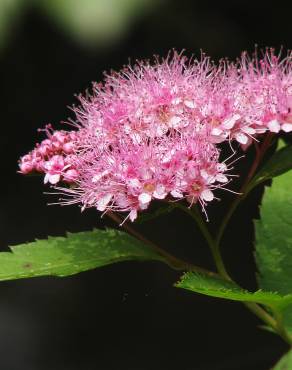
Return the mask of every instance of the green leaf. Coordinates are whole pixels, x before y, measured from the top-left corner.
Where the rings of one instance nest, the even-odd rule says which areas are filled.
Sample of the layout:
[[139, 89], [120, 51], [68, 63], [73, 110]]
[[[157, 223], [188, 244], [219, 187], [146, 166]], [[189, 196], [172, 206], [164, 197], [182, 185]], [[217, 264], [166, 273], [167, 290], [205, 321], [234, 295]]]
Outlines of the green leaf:
[[256, 233], [256, 258], [259, 270], [259, 283], [261, 288], [279, 292], [279, 293], [286, 294], [292, 293], [292, 194], [291, 190], [292, 182], [292, 170], [274, 180], [272, 186], [266, 188], [261, 207], [261, 219], [255, 221]]
[[280, 142], [279, 148], [273, 155], [265, 164], [259, 171], [255, 176], [248, 187], [248, 191], [249, 191], [256, 186], [261, 183], [265, 181], [269, 180], [282, 174], [292, 169], [292, 147], [291, 145], [283, 147], [282, 142]]
[[[282, 295], [292, 294], [292, 194], [291, 190], [292, 182], [292, 170], [273, 180], [272, 186], [266, 188], [261, 207], [261, 219], [255, 221], [256, 233], [256, 260], [259, 272], [258, 279], [260, 288], [266, 290], [272, 291]], [[288, 331], [292, 333], [292, 305], [291, 305], [277, 313], [283, 318], [283, 323]]]
[[120, 261], [131, 260], [153, 260], [164, 261], [163, 257], [141, 242], [128, 234], [113, 229], [101, 230], [96, 230], [77, 233], [68, 233], [66, 237], [50, 237], [45, 240], [37, 240], [34, 242], [23, 244], [11, 247], [11, 252], [0, 252], [0, 280], [7, 280], [51, 275], [62, 276], [67, 276]]
[[279, 294], [264, 291], [260, 290], [255, 292], [250, 292], [239, 287], [233, 283], [222, 279], [214, 274], [215, 275], [200, 274], [202, 273], [187, 272], [189, 273], [184, 274], [181, 280], [175, 285], [177, 287], [185, 289], [205, 295], [237, 301], [250, 302], [254, 302], [269, 306], [276, 309], [283, 309], [292, 303], [292, 294], [283, 296]]
[[288, 370], [292, 369], [292, 350], [291, 350], [283, 356], [280, 360], [273, 368], [273, 370]]

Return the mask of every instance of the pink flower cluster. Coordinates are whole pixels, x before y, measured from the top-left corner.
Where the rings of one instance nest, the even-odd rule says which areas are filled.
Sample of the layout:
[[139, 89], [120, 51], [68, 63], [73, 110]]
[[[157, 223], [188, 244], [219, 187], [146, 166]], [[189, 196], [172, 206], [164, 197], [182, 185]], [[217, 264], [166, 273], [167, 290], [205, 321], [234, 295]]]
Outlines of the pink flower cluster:
[[63, 131], [56, 131], [52, 132], [51, 125], [47, 125], [45, 130], [48, 137], [39, 144], [28, 154], [22, 157], [20, 161], [20, 173], [27, 174], [34, 172], [45, 173], [44, 183], [56, 184], [60, 181], [68, 182], [70, 183], [75, 181], [78, 177], [78, 173], [75, 167], [74, 162], [75, 142], [78, 134], [74, 131], [69, 132]]
[[217, 66], [204, 56], [199, 60], [187, 58], [176, 53], [161, 61], [157, 59], [153, 65], [146, 61], [107, 76], [103, 84], [94, 84], [92, 96], [80, 97], [80, 107], [74, 108], [76, 115], [76, 131], [47, 131], [47, 138], [31, 152], [20, 159], [20, 172], [27, 174], [35, 171], [45, 173], [45, 181], [54, 184], [61, 182], [70, 183], [70, 187], [63, 187], [61, 191], [71, 197], [65, 203], [81, 203], [83, 208], [94, 207], [105, 212], [109, 210], [128, 212], [128, 216], [133, 222], [139, 211], [147, 209], [153, 198], [168, 201], [185, 199], [191, 204], [198, 202], [203, 206], [214, 199], [214, 189], [223, 187], [229, 182], [228, 167], [225, 162], [219, 162], [220, 151], [218, 143], [236, 141], [245, 149], [257, 137], [267, 132], [292, 131], [292, 53], [282, 60], [270, 50], [261, 59], [250, 59], [245, 53], [237, 63], [222, 61]]
[[[212, 143], [207, 142], [204, 137], [196, 136], [180, 139], [175, 136], [169, 136], [147, 140], [135, 144], [128, 136], [111, 148], [90, 150], [79, 158], [79, 166], [82, 170], [76, 189], [70, 189], [66, 191], [73, 196], [73, 200], [67, 203], [81, 202], [84, 207], [95, 207], [100, 211], [105, 211], [109, 209], [117, 211], [129, 212], [129, 216], [132, 221], [136, 218], [138, 210], [146, 210], [153, 199], [178, 199], [186, 198], [191, 205], [199, 200], [203, 207], [207, 202], [212, 201], [214, 197], [213, 190], [228, 182], [228, 178], [224, 173], [227, 169], [226, 163], [219, 163], [219, 152]], [[94, 147], [99, 149], [98, 138]]]

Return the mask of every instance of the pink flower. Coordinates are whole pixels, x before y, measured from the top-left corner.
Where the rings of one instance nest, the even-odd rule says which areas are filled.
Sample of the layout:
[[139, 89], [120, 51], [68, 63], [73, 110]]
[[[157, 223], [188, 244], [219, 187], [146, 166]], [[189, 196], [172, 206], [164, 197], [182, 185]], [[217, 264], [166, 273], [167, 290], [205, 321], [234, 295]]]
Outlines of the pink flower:
[[283, 61], [270, 50], [260, 60], [256, 57], [251, 60], [244, 52], [237, 63], [231, 63], [224, 60], [217, 66], [202, 54], [200, 60], [187, 58], [174, 52], [164, 60], [156, 59], [154, 63], [142, 62], [107, 76], [103, 84], [94, 84], [91, 96], [79, 97], [80, 106], [74, 109], [76, 116], [76, 131], [53, 131], [49, 125], [45, 128], [48, 137], [20, 160], [20, 172], [26, 174], [35, 171], [45, 174], [45, 182], [54, 185], [61, 182], [71, 186], [57, 187], [70, 198], [63, 203], [81, 203], [82, 208], [93, 207], [102, 212], [112, 211], [127, 212], [132, 222], [140, 211], [147, 209], [152, 201], [178, 201], [185, 198], [190, 205], [199, 202], [203, 208], [214, 199], [216, 188], [224, 188], [229, 181], [227, 165], [219, 160], [220, 152], [217, 144], [225, 142], [236, 142], [244, 149], [251, 145], [254, 139], [268, 131], [276, 133], [292, 131], [292, 83], [291, 52]]
[[74, 152], [76, 138], [77, 132], [55, 131], [51, 132], [51, 126], [47, 125], [45, 131], [48, 137], [39, 144], [28, 154], [22, 157], [19, 164], [20, 170], [21, 173], [26, 174], [34, 172], [38, 172], [45, 173], [44, 183], [56, 184], [61, 180], [68, 182], [75, 182], [78, 176], [78, 173], [70, 159], [70, 154]]
[[53, 155], [48, 161], [44, 162], [44, 170], [46, 174], [44, 179], [44, 183], [48, 182], [52, 184], [55, 184], [59, 182], [61, 177], [62, 172], [64, 169], [64, 160], [63, 156], [59, 155]]
[[153, 200], [162, 200], [173, 201], [184, 198], [191, 204], [199, 202], [203, 207], [214, 198], [213, 190], [223, 186], [228, 182], [228, 177], [224, 174], [228, 169], [224, 163], [219, 164], [219, 150], [203, 136], [186, 137], [166, 136], [162, 138], [158, 138], [135, 143], [129, 137], [125, 137], [109, 150], [97, 151], [99, 137], [92, 138], [92, 147], [87, 149], [82, 155], [77, 157], [79, 177], [74, 188], [62, 188], [62, 192], [73, 198], [69, 203], [74, 202], [81, 203], [84, 207], [95, 207], [100, 211], [113, 211], [128, 212], [130, 217], [133, 221], [137, 216], [137, 212], [147, 209]]

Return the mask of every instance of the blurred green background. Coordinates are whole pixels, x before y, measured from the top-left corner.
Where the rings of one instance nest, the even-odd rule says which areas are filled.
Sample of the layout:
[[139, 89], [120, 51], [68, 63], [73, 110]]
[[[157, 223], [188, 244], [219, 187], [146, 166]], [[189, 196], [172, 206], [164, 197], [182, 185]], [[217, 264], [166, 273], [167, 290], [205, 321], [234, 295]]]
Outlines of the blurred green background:
[[130, 30], [133, 23], [147, 12], [158, 6], [162, 0], [56, 0], [1, 0], [0, 5], [0, 44], [2, 48], [9, 42], [13, 33], [17, 28], [17, 24], [20, 20], [20, 18], [25, 16], [29, 9], [35, 8], [42, 15], [49, 18], [51, 22], [69, 37], [81, 45], [92, 48], [101, 47], [108, 47], [113, 45], [119, 41]]

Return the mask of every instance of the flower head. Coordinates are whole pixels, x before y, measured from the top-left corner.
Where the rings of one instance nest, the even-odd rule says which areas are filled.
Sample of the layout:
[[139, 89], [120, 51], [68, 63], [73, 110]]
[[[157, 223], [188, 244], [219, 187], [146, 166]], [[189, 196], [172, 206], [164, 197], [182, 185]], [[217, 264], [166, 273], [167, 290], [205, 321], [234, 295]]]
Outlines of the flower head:
[[266, 132], [292, 131], [292, 86], [291, 53], [282, 61], [272, 51], [268, 51], [261, 60], [248, 58], [245, 53], [237, 63], [231, 63], [224, 60], [217, 66], [202, 54], [201, 60], [187, 58], [180, 54], [174, 53], [161, 62], [157, 57], [153, 65], [148, 61], [124, 68], [121, 72], [107, 75], [103, 84], [94, 84], [92, 95], [80, 98], [80, 106], [74, 109], [76, 116], [75, 131], [54, 131], [48, 126], [46, 130], [47, 138], [37, 145], [33, 151], [20, 159], [20, 172], [25, 174], [35, 171], [45, 173], [45, 181], [51, 184], [66, 183], [71, 185], [61, 187], [61, 191], [70, 196], [66, 203], [81, 203], [83, 208], [94, 207], [100, 211], [111, 211], [127, 212], [131, 220], [135, 219], [139, 211], [145, 210], [153, 200], [176, 201], [184, 198], [191, 204], [199, 202], [203, 207], [215, 198], [214, 189], [223, 187], [229, 182], [227, 165], [219, 161], [220, 151], [217, 143], [236, 141], [243, 147], [250, 145], [255, 137]]

